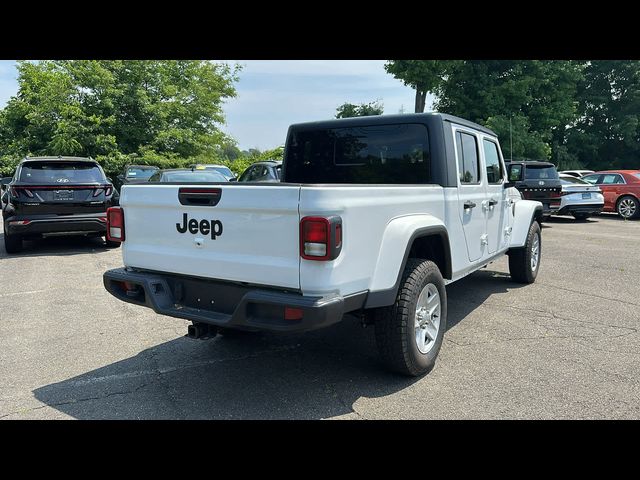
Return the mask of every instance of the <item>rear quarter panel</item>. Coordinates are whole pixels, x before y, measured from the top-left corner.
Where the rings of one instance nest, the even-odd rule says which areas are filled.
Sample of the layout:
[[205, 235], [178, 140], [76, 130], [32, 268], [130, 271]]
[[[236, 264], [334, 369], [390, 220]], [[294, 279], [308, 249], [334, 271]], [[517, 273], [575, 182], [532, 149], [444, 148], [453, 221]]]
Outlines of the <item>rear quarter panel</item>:
[[[300, 288], [306, 295], [335, 293], [343, 295], [369, 290], [377, 290], [390, 287], [395, 281], [402, 262], [408, 240], [413, 232], [412, 228], [437, 222], [442, 223], [445, 213], [445, 203], [443, 199], [443, 188], [439, 186], [374, 186], [370, 185], [356, 186], [337, 186], [321, 185], [317, 186], [303, 186], [300, 195], [300, 217], [340, 215], [343, 225], [343, 246], [339, 257], [331, 263], [300, 259]], [[412, 218], [407, 222], [401, 222], [402, 218]]]

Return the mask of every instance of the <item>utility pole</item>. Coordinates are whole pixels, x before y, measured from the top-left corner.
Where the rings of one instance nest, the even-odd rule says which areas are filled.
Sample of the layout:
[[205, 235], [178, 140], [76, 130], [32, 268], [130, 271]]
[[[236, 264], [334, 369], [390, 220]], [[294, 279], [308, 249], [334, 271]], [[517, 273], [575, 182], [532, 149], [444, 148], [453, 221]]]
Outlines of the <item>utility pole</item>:
[[512, 141], [512, 116], [510, 116], [510, 158], [512, 162], [513, 160]]

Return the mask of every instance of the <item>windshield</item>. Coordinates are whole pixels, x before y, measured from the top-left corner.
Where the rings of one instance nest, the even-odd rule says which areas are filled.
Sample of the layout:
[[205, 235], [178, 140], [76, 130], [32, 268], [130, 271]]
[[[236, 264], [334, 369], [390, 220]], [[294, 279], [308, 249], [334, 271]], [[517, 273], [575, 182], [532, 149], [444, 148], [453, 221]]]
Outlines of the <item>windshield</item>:
[[526, 165], [525, 174], [525, 178], [528, 180], [532, 179], [536, 180], [541, 179], [558, 179], [559, 177], [556, 168], [553, 166], [544, 166]]
[[209, 170], [200, 170], [198, 171], [183, 171], [165, 172], [162, 176], [161, 182], [199, 183], [226, 182], [226, 178], [221, 174], [215, 171]]
[[562, 184], [568, 185], [570, 184], [589, 185], [589, 182], [584, 181], [578, 178], [570, 176], [565, 176], [567, 177], [562, 176], [564, 177], [560, 177]]
[[19, 181], [44, 184], [75, 183], [105, 183], [106, 180], [98, 165], [90, 162], [57, 162], [30, 162], [22, 165]]
[[126, 178], [139, 179], [145, 180], [150, 178], [158, 169], [150, 168], [131, 167], [127, 169]]
[[232, 178], [235, 176], [232, 171], [229, 168], [222, 166], [218, 167], [207, 167], [214, 170], [220, 173], [226, 177], [228, 178]]

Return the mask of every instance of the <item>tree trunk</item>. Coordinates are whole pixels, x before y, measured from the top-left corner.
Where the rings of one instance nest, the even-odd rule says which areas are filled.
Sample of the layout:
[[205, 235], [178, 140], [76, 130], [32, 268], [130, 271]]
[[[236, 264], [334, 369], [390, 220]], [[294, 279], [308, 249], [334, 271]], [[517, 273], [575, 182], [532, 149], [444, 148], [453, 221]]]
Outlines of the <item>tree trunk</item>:
[[423, 113], [425, 108], [426, 98], [426, 91], [422, 91], [418, 89], [416, 89], [415, 106], [415, 113]]

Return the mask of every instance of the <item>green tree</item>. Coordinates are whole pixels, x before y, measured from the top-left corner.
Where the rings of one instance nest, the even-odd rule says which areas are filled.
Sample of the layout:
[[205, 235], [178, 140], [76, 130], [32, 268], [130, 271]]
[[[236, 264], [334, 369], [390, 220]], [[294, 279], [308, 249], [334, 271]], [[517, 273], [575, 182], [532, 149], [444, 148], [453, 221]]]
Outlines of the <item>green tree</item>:
[[337, 108], [336, 118], [343, 118], [378, 115], [382, 115], [384, 108], [382, 102], [379, 100], [368, 103], [363, 103], [358, 105], [349, 103], [346, 102]]
[[502, 60], [492, 61], [475, 60], [459, 62], [449, 68], [447, 78], [436, 87], [437, 98], [436, 107], [439, 111], [454, 114], [493, 128], [502, 140], [503, 149], [512, 127], [514, 143], [513, 157], [536, 158], [554, 158], [566, 150], [567, 128], [578, 117], [577, 86], [582, 77], [584, 63], [571, 61]]
[[185, 158], [205, 154], [217, 155], [229, 139], [220, 132], [219, 125], [224, 122], [223, 105], [225, 99], [236, 96], [234, 85], [240, 67], [206, 61], [64, 60], [62, 61], [18, 62], [18, 92], [0, 113], [0, 149], [6, 154], [13, 156], [58, 154], [62, 155], [107, 156], [122, 159], [123, 155], [143, 156], [156, 154], [163, 158]]
[[385, 65], [385, 70], [399, 80], [416, 91], [415, 100], [415, 113], [420, 113], [424, 112], [427, 94], [435, 92], [446, 79], [450, 70], [456, 66], [460, 62], [456, 61], [434, 60], [390, 60]]
[[587, 62], [584, 72], [584, 79], [578, 84], [579, 118], [568, 131], [567, 146], [581, 164], [590, 169], [627, 168], [640, 169], [640, 61], [600, 60]]

